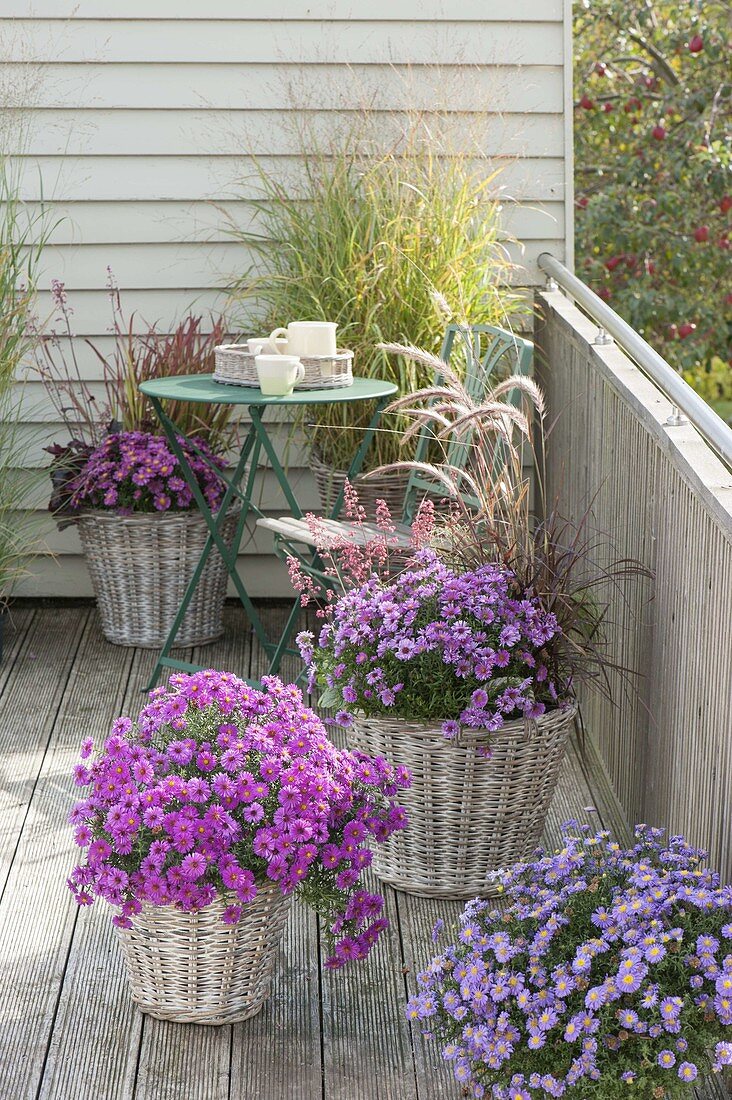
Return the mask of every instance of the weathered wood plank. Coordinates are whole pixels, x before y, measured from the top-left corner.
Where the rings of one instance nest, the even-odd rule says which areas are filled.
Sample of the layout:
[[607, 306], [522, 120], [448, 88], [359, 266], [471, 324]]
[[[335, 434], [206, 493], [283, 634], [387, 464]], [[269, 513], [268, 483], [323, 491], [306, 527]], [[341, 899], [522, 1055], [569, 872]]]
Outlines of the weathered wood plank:
[[31, 608], [12, 608], [5, 623], [4, 630], [4, 641], [2, 662], [0, 662], [0, 696], [3, 692], [22, 649], [27, 643], [28, 636], [34, 613]]
[[[320, 1031], [320, 985], [318, 959], [318, 922], [314, 915], [295, 899], [288, 920], [279, 961], [274, 975], [271, 996], [259, 1016], [233, 1028], [231, 1096], [272, 1098], [285, 1097], [295, 1100], [320, 1100], [322, 1092], [321, 1036]], [[271, 640], [277, 640], [285, 625], [288, 608], [275, 606], [263, 609], [263, 620]], [[267, 670], [268, 660], [259, 647], [254, 647], [249, 672], [250, 678], [259, 679]], [[299, 671], [293, 658], [285, 657], [281, 670], [282, 680], [292, 681]]]
[[[77, 907], [64, 882], [74, 862], [74, 843], [66, 817], [75, 797], [71, 770], [78, 757], [80, 739], [85, 735], [100, 736], [106, 732], [111, 718], [118, 712], [129, 676], [132, 653], [114, 648], [103, 640], [96, 619], [85, 615], [86, 623], [50, 743], [44, 759], [0, 907], [0, 987], [3, 991], [3, 1017], [0, 1029], [0, 1064], [3, 1068], [3, 1089], [9, 1098], [35, 1097], [42, 1075], [77, 914]], [[63, 622], [63, 636], [55, 635], [55, 646], [65, 654], [74, 653], [73, 617], [49, 610], [41, 615], [49, 639]], [[20, 675], [4, 698], [15, 700], [22, 714], [33, 697], [34, 685]]]
[[385, 913], [391, 926], [370, 954], [367, 963], [333, 972], [322, 971], [324, 1076], [325, 1096], [330, 1100], [409, 1100], [417, 1097], [410, 1031], [404, 1016], [405, 992], [402, 954], [398, 926], [396, 894], [378, 882], [366, 880], [368, 888], [382, 893], [385, 898]]
[[78, 646], [89, 616], [89, 609], [60, 609], [56, 612], [46, 609], [33, 616], [25, 636], [16, 636], [17, 658], [8, 668], [9, 676], [0, 703], [0, 898], [10, 871], [18, 841], [59, 710], [67, 698], [69, 681]]

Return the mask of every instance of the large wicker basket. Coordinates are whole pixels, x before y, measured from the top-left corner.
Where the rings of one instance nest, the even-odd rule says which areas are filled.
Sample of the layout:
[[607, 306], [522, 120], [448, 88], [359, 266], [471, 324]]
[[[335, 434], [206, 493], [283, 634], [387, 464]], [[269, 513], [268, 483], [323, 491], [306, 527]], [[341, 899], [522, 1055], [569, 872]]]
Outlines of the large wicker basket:
[[[305, 372], [303, 379], [294, 386], [295, 390], [340, 388], [353, 385], [352, 365], [353, 361], [353, 352], [347, 349], [338, 349], [336, 356], [315, 356], [311, 357], [299, 356]], [[224, 384], [230, 384], [259, 389], [259, 382], [254, 355], [250, 353], [245, 345], [228, 344], [215, 347], [215, 368], [213, 376], [214, 381]]]
[[[379, 474], [372, 478], [359, 475], [352, 481], [358, 494], [359, 504], [365, 508], [368, 521], [374, 521], [377, 500], [382, 499], [386, 501], [394, 520], [400, 520], [403, 510], [410, 473], [408, 470], [397, 470]], [[322, 510], [329, 515], [346, 480], [346, 472], [325, 464], [316, 451], [312, 451], [310, 459], [310, 464], [320, 497]]]
[[271, 978], [289, 910], [289, 898], [284, 898], [276, 883], [262, 886], [253, 902], [244, 906], [241, 921], [235, 925], [224, 924], [220, 918], [226, 906], [236, 902], [236, 896], [231, 894], [196, 912], [187, 913], [170, 906], [143, 905], [142, 911], [133, 918], [133, 929], [118, 929], [120, 944], [131, 987], [132, 998], [144, 1012], [159, 1019], [188, 1023], [219, 1025], [247, 1019], [260, 1011], [268, 995]]
[[411, 789], [400, 793], [399, 801], [406, 809], [410, 824], [376, 849], [372, 868], [380, 879], [406, 892], [422, 896], [461, 899], [497, 892], [491, 873], [527, 858], [539, 844], [576, 711], [574, 707], [564, 710], [554, 710], [533, 721], [511, 721], [489, 738], [493, 756], [488, 760], [478, 753], [479, 745], [488, 743], [488, 737], [465, 731], [458, 740], [446, 740], [439, 727], [386, 718], [356, 720], [349, 732], [349, 747], [386, 758], [390, 763], [407, 765], [413, 776]]
[[[105, 637], [114, 644], [158, 649], [164, 644], [207, 540], [208, 529], [199, 511], [122, 516], [101, 511], [90, 511], [79, 516], [78, 529], [92, 581]], [[189, 646], [206, 644], [221, 636], [223, 629], [222, 615], [227, 583], [227, 570], [215, 546], [209, 556], [198, 586], [177, 634], [175, 645]], [[232, 544], [238, 517], [236, 508], [225, 518], [222, 534], [227, 546]]]

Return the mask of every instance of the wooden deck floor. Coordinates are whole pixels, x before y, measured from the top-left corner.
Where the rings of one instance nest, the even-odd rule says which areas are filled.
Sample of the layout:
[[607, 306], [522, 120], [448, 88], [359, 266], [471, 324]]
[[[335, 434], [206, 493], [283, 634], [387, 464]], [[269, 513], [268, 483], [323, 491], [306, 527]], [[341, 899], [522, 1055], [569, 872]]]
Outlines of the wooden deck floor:
[[[365, 965], [337, 975], [322, 971], [316, 920], [300, 907], [293, 908], [270, 1002], [258, 1017], [244, 1024], [214, 1028], [170, 1024], [143, 1017], [130, 1002], [110, 920], [103, 904], [79, 911], [64, 884], [75, 854], [66, 816], [75, 794], [70, 775], [83, 736], [102, 736], [117, 715], [136, 711], [154, 660], [152, 653], [114, 647], [103, 640], [93, 608], [26, 607], [15, 610], [0, 671], [0, 1100], [380, 1100], [457, 1100], [460, 1090], [436, 1056], [435, 1048], [411, 1033], [402, 1013], [414, 969], [430, 957], [430, 931], [437, 916], [450, 919], [460, 905], [421, 901], [387, 890], [391, 931]], [[571, 816], [602, 823], [622, 833], [626, 825], [595, 761], [573, 744], [565, 764], [547, 830], [547, 841], [553, 843], [562, 821]], [[193, 659], [246, 676], [259, 677], [264, 669], [238, 608], [226, 608], [226, 639], [196, 653]], [[284, 621], [285, 610], [274, 607], [265, 612], [272, 635]], [[704, 1097], [723, 1097], [714, 1086]]]

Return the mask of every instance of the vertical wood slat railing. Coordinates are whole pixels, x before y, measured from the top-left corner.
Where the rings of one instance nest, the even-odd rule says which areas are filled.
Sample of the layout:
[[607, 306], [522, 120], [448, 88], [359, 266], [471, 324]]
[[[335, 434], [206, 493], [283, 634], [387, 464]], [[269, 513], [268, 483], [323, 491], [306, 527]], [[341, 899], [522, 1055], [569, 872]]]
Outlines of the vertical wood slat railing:
[[619, 675], [609, 674], [615, 693], [614, 706], [593, 689], [581, 699], [585, 724], [605, 763], [611, 782], [630, 820], [662, 825], [707, 849], [727, 881], [732, 880], [732, 474], [690, 424], [668, 425], [672, 403], [615, 344], [593, 344], [598, 327], [557, 290], [538, 295], [537, 375], [547, 397], [551, 430], [546, 449], [547, 493], [568, 519], [577, 523], [589, 507], [591, 530], [612, 543], [612, 557], [637, 559], [654, 572], [653, 581], [635, 578], [624, 586], [623, 594], [609, 587], [610, 612], [607, 633], [611, 660], [634, 671], [635, 690], [624, 690]]

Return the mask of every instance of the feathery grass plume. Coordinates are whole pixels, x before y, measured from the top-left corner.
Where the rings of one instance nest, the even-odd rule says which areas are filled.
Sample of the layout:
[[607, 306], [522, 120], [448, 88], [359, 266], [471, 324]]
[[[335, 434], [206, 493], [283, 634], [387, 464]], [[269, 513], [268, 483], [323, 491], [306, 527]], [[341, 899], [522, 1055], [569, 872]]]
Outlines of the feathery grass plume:
[[[40, 334], [36, 350], [36, 368], [61, 419], [73, 436], [79, 436], [87, 446], [96, 446], [112, 424], [125, 431], [155, 432], [161, 430], [149, 401], [139, 390], [140, 382], [183, 374], [211, 373], [214, 368], [214, 347], [226, 339], [226, 330], [223, 320], [211, 317], [210, 331], [205, 331], [202, 316], [186, 315], [170, 333], [159, 331], [155, 324], [147, 324], [140, 333], [135, 315], [125, 316], [122, 309], [120, 290], [109, 268], [107, 286], [111, 309], [114, 346], [110, 355], [104, 355], [89, 339], [85, 342], [101, 365], [103, 398], [99, 403], [84, 375], [78, 358], [72, 323], [73, 307], [69, 304], [64, 284], [54, 278], [50, 285], [56, 312], [55, 323], [60, 329], [50, 328]], [[166, 409], [184, 437], [198, 435], [217, 451], [224, 449], [234, 434], [231, 418], [231, 406], [166, 401]]]
[[[431, 116], [407, 113], [398, 120], [396, 135], [380, 132], [374, 114], [364, 111], [357, 122], [325, 144], [303, 124], [296, 135], [305, 179], [289, 184], [255, 160], [259, 197], [243, 200], [257, 220], [255, 230], [229, 222], [230, 234], [254, 253], [254, 263], [234, 283], [232, 298], [244, 327], [265, 332], [294, 319], [337, 321], [341, 346], [353, 348], [355, 374], [392, 380], [405, 395], [430, 384], [434, 365], [428, 354], [439, 351], [447, 316], [470, 317], [474, 323], [506, 324], [523, 304], [523, 297], [507, 289], [512, 270], [500, 224], [497, 172], [468, 140], [459, 152], [452, 147], [447, 126], [440, 127]], [[347, 469], [356, 439], [372, 418], [373, 405], [339, 405], [321, 405], [308, 411], [307, 434], [326, 464]], [[398, 414], [378, 431], [366, 460], [365, 469], [399, 460], [399, 435], [409, 421]], [[427, 349], [422, 357], [389, 356], [382, 345], [389, 341], [410, 341]]]
[[[556, 616], [562, 631], [552, 648], [554, 664], [552, 671], [558, 682], [596, 681], [606, 696], [610, 695], [609, 668], [619, 673], [624, 684], [629, 682], [630, 671], [611, 664], [603, 644], [609, 624], [607, 591], [613, 587], [622, 593], [629, 578], [650, 576], [641, 562], [613, 558], [610, 541], [590, 532], [590, 508], [574, 527], [560, 512], [557, 502], [546, 500], [543, 460], [548, 433], [545, 424], [545, 404], [542, 392], [533, 379], [515, 375], [497, 383], [478, 400], [473, 399], [453, 370], [443, 363], [441, 384], [395, 400], [388, 408], [413, 421], [404, 442], [427, 425], [432, 435], [429, 461], [421, 463], [404, 460], [381, 467], [373, 473], [397, 469], [418, 470], [421, 475], [443, 488], [451, 506], [438, 515], [434, 544], [451, 563], [467, 570], [498, 560], [511, 569], [516, 578], [518, 591], [538, 596], [545, 608]], [[389, 344], [382, 347], [386, 353], [433, 364], [433, 355], [407, 345]], [[449, 457], [454, 446], [469, 447], [469, 461], [464, 469], [457, 469]]]
[[6, 606], [15, 582], [27, 573], [30, 557], [41, 539], [35, 515], [28, 507], [29, 494], [36, 481], [35, 472], [27, 469], [29, 444], [21, 430], [20, 413], [23, 384], [18, 377], [19, 369], [32, 348], [35, 336], [31, 313], [35, 297], [37, 269], [41, 254], [52, 228], [43, 207], [30, 211], [21, 199], [18, 179], [8, 158], [0, 156], [0, 612]]

